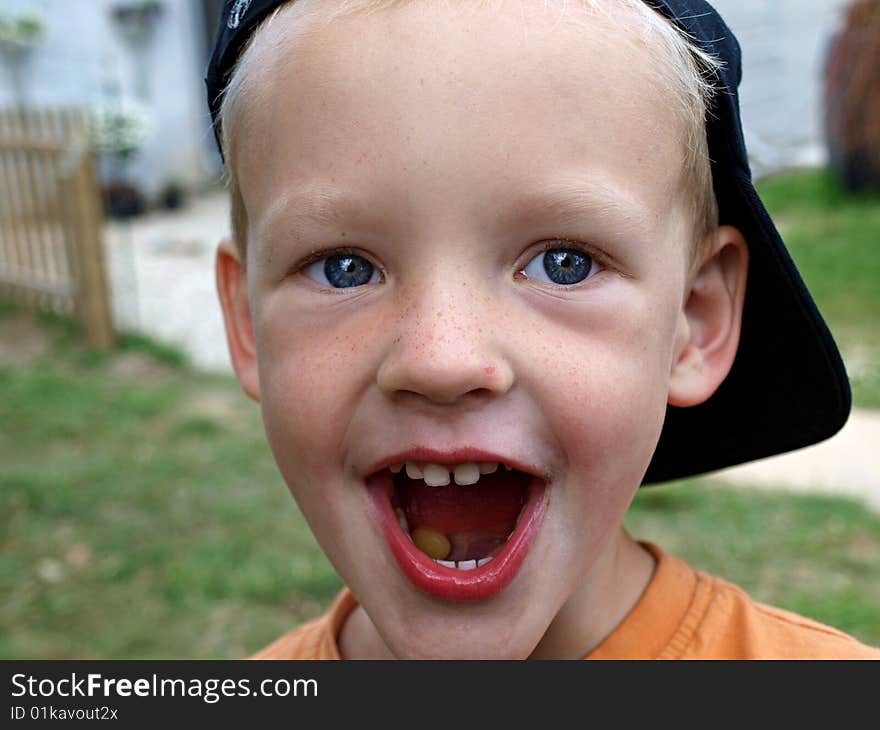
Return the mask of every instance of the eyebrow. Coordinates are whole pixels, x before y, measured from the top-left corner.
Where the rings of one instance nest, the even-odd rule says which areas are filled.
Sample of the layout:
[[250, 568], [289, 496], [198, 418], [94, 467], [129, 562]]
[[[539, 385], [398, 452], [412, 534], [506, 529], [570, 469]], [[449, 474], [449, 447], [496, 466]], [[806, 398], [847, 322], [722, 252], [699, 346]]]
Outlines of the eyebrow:
[[[496, 211], [494, 224], [503, 228], [521, 227], [551, 221], [562, 228], [598, 221], [610, 230], [613, 225], [613, 236], [625, 239], [649, 234], [651, 219], [647, 206], [632, 195], [606, 182], [576, 178], [559, 178], [512, 196]], [[379, 225], [383, 218], [372, 211], [364, 198], [352, 197], [331, 185], [320, 184], [296, 189], [278, 198], [270, 208], [264, 228], [270, 245], [263, 247], [262, 258], [265, 265], [271, 264], [275, 240], [283, 239], [285, 230], [293, 233], [303, 227], [325, 228], [346, 222], [359, 221]]]
[[280, 225], [287, 227], [294, 226], [298, 223], [310, 223], [321, 226], [333, 225], [351, 213], [366, 213], [367, 207], [356, 204], [349, 196], [340, 193], [338, 189], [331, 186], [320, 185], [297, 189], [279, 198], [272, 206], [266, 218], [268, 231], [272, 232]]
[[321, 184], [297, 188], [278, 197], [272, 204], [265, 218], [263, 229], [263, 237], [269, 244], [262, 247], [261, 258], [264, 265], [271, 264], [275, 246], [288, 235], [293, 236], [304, 227], [325, 228], [341, 224], [343, 220], [350, 222], [354, 220], [378, 221], [376, 214], [370, 212], [370, 207], [356, 198], [351, 197], [332, 185]]
[[647, 205], [631, 194], [608, 183], [574, 178], [563, 178], [540, 186], [529, 192], [516, 196], [496, 218], [500, 225], [520, 225], [549, 220], [564, 226], [597, 220], [606, 225], [613, 225], [615, 232], [624, 237], [647, 233], [650, 229], [652, 218]]

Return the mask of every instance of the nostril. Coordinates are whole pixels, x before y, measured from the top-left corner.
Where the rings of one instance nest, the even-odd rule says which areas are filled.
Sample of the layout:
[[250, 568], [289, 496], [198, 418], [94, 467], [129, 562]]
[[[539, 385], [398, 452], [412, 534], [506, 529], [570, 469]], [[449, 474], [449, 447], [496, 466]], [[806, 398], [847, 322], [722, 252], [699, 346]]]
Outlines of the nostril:
[[395, 396], [403, 402], [408, 399], [413, 399], [413, 404], [417, 400], [426, 400], [435, 405], [444, 407], [451, 406], [479, 406], [497, 396], [490, 388], [479, 387], [462, 393], [453, 392], [452, 394], [440, 393], [436, 391], [428, 392], [421, 390], [409, 390], [400, 392]]
[[378, 368], [376, 382], [380, 390], [389, 397], [397, 397], [406, 392], [419, 395], [430, 401], [446, 405], [455, 403], [466, 396], [471, 400], [500, 396], [512, 386], [514, 379], [512, 367], [499, 353], [481, 353], [469, 348], [434, 349], [428, 352], [415, 345], [401, 341], [389, 349]]

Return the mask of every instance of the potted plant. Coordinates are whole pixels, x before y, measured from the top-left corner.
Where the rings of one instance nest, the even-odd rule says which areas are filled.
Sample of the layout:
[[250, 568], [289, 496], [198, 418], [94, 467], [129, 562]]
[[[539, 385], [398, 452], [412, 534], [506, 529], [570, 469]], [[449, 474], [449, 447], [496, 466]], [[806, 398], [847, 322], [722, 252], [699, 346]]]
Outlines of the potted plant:
[[164, 4], [159, 0], [129, 0], [131, 1], [118, 3], [111, 7], [111, 16], [124, 37], [132, 42], [139, 43], [149, 40], [152, 36], [156, 27], [164, 12]]
[[34, 12], [30, 12], [17, 16], [0, 15], [0, 52], [6, 58], [14, 62], [29, 54], [31, 50], [42, 43], [45, 33], [45, 24], [42, 16]]
[[130, 161], [140, 150], [152, 131], [152, 121], [148, 112], [140, 105], [130, 100], [120, 99], [97, 106], [92, 112], [92, 146], [95, 151], [106, 156], [111, 161], [111, 179], [102, 188], [106, 212], [112, 217], [122, 218], [140, 214], [145, 209], [143, 197], [139, 189], [128, 180], [127, 167]]
[[105, 214], [111, 218], [118, 219], [124, 219], [134, 217], [143, 214], [146, 208], [143, 194], [137, 186], [127, 181], [114, 179], [101, 185], [101, 193]]
[[185, 201], [186, 191], [185, 186], [179, 181], [175, 179], [171, 179], [164, 184], [159, 192], [159, 203], [161, 207], [167, 210], [176, 210], [182, 207]]
[[42, 17], [34, 11], [16, 16], [0, 13], [0, 57], [9, 68], [12, 83], [13, 97], [16, 103], [23, 106], [26, 101], [28, 86], [25, 76], [26, 68], [33, 50], [43, 42], [46, 28]]

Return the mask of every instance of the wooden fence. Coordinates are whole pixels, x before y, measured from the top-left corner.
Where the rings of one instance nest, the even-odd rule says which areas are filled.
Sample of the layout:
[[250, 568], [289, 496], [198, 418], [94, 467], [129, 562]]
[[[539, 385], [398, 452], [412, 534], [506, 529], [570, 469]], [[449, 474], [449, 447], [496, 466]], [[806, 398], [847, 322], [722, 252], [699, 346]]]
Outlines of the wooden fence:
[[114, 344], [114, 333], [102, 236], [103, 215], [93, 156], [90, 151], [87, 119], [83, 111], [22, 108], [0, 109], [0, 296], [28, 307], [77, 316], [83, 323], [87, 340], [95, 347], [106, 348]]

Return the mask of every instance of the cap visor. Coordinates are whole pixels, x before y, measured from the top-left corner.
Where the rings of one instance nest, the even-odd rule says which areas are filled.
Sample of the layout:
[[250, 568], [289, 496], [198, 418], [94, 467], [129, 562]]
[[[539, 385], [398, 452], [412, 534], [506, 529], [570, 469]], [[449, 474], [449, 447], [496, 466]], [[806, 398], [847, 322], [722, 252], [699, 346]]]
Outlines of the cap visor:
[[832, 436], [846, 423], [851, 407], [851, 393], [845, 368], [836, 345], [748, 175], [740, 171], [728, 177], [728, 182], [716, 191], [723, 221], [739, 228], [748, 241], [750, 261], [741, 335], [736, 359], [726, 380], [704, 404], [687, 408], [668, 407], [666, 419], [656, 452], [643, 480], [646, 484], [686, 477], [809, 446]]

